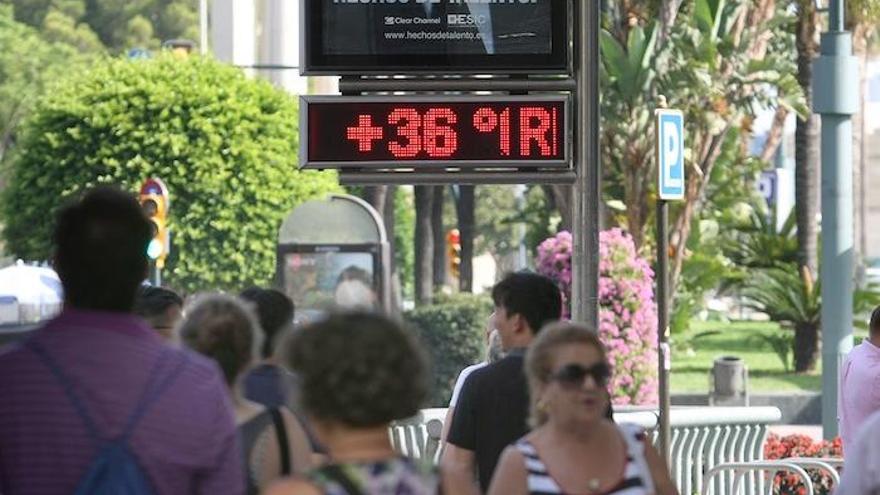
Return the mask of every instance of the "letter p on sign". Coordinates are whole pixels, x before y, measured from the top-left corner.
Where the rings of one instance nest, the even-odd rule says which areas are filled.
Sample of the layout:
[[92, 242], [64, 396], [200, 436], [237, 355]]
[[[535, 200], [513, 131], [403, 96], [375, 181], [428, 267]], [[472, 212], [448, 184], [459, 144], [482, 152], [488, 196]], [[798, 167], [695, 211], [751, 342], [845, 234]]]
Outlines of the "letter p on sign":
[[683, 115], [680, 111], [663, 109], [655, 111], [656, 150], [658, 170], [658, 189], [660, 200], [680, 200], [684, 198], [685, 179], [684, 156], [684, 126]]

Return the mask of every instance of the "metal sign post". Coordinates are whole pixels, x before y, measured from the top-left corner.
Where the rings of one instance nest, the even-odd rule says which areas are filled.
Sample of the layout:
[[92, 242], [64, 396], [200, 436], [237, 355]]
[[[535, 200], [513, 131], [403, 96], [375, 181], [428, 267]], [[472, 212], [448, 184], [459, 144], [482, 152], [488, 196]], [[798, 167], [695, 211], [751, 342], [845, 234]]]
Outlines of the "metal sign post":
[[671, 408], [669, 378], [671, 367], [670, 348], [668, 342], [669, 331], [668, 264], [669, 251], [668, 240], [668, 202], [683, 199], [685, 186], [684, 156], [684, 126], [683, 115], [680, 111], [661, 109], [655, 111], [655, 145], [658, 173], [657, 232], [657, 293], [658, 315], [658, 355], [660, 431], [659, 436], [660, 452], [669, 463], [670, 457], [670, 443], [671, 439], [669, 413]]
[[572, 320], [581, 322], [598, 331], [598, 290], [600, 191], [599, 124], [599, 85], [598, 81], [599, 67], [599, 5], [596, 1], [577, 2], [577, 22], [575, 32], [575, 44], [577, 51], [575, 68], [577, 112], [577, 162], [575, 166], [576, 176], [574, 188], [572, 224], [573, 241], [572, 274]]

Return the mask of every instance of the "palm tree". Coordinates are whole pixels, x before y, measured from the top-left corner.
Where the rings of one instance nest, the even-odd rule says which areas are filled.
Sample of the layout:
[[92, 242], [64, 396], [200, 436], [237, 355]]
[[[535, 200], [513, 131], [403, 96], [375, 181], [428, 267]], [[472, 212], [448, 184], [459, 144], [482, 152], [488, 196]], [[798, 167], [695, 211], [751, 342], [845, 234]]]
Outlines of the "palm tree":
[[813, 63], [818, 51], [818, 15], [814, 0], [796, 0], [797, 6], [796, 40], [797, 54], [797, 78], [803, 92], [810, 114], [804, 118], [798, 119], [795, 135], [795, 207], [797, 219], [797, 231], [799, 250], [799, 262], [810, 270], [811, 274], [816, 276], [818, 267], [817, 233], [817, 217], [819, 205], [818, 173], [819, 163], [819, 126], [818, 117], [812, 113], [812, 103], [813, 99], [812, 84]]
[[755, 271], [754, 275], [745, 282], [746, 286], [742, 294], [746, 302], [746, 306], [768, 315], [770, 319], [794, 330], [793, 350], [796, 373], [802, 373], [814, 370], [819, 352], [819, 331], [821, 324], [821, 290], [819, 282], [813, 280], [810, 270], [793, 263], [784, 263], [773, 267]]

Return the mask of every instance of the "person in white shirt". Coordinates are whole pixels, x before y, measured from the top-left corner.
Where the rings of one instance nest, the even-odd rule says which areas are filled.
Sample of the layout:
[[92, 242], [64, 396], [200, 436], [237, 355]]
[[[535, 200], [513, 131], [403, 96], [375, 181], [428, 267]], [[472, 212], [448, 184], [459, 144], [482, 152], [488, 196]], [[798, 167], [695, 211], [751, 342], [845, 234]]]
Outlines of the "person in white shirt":
[[494, 312], [488, 318], [486, 329], [486, 342], [487, 346], [486, 355], [486, 359], [482, 362], [474, 364], [463, 369], [460, 373], [454, 385], [452, 394], [443, 426], [442, 434], [441, 438], [445, 441], [446, 436], [453, 417], [455, 407], [461, 390], [468, 376], [474, 371], [499, 360], [503, 355], [500, 337], [497, 331], [494, 327]]
[[880, 495], [880, 412], [876, 412], [867, 418], [858, 431], [850, 448], [845, 451], [845, 463], [840, 484], [834, 494], [839, 495]]

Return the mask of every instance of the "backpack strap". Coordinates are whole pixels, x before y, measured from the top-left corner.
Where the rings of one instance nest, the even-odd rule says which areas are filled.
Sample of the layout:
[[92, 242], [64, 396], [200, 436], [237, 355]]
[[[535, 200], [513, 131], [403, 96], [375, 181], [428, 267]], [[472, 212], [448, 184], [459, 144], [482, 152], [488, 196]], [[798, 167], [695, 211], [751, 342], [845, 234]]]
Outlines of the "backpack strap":
[[77, 414], [81, 419], [85, 425], [88, 434], [95, 443], [101, 443], [103, 440], [95, 423], [90, 415], [89, 415], [85, 405], [74, 391], [73, 383], [42, 345], [32, 338], [25, 341], [24, 345], [35, 354], [44, 365], [49, 369], [56, 379], [61, 385], [64, 392], [73, 406]]
[[[179, 373], [188, 361], [188, 356], [185, 354], [174, 370], [160, 381], [161, 375], [160, 371], [164, 363], [172, 354], [170, 349], [164, 348], [151, 372], [145, 390], [128, 420], [120, 438], [123, 442], [128, 440], [137, 423], [142, 417], [151, 403], [155, 401]], [[92, 417], [88, 413], [84, 403], [74, 391], [72, 382], [57, 362], [44, 347], [33, 339], [29, 339], [23, 344], [33, 352], [52, 373], [61, 385], [74, 408], [84, 423], [87, 431], [92, 440], [97, 443], [103, 443], [108, 440], [101, 435], [97, 426]]]
[[160, 372], [164, 364], [172, 355], [171, 349], [165, 348], [151, 371], [151, 376], [138, 403], [129, 418], [120, 438], [123, 441], [128, 441], [138, 423], [146, 413], [151, 405], [160, 398], [165, 391], [180, 374], [189, 360], [189, 355], [183, 352], [181, 358], [170, 373], [163, 377]]
[[290, 449], [286, 427], [280, 408], [270, 408], [269, 410], [274, 426], [279, 446], [281, 469], [281, 474], [286, 476], [292, 473], [290, 455]]

